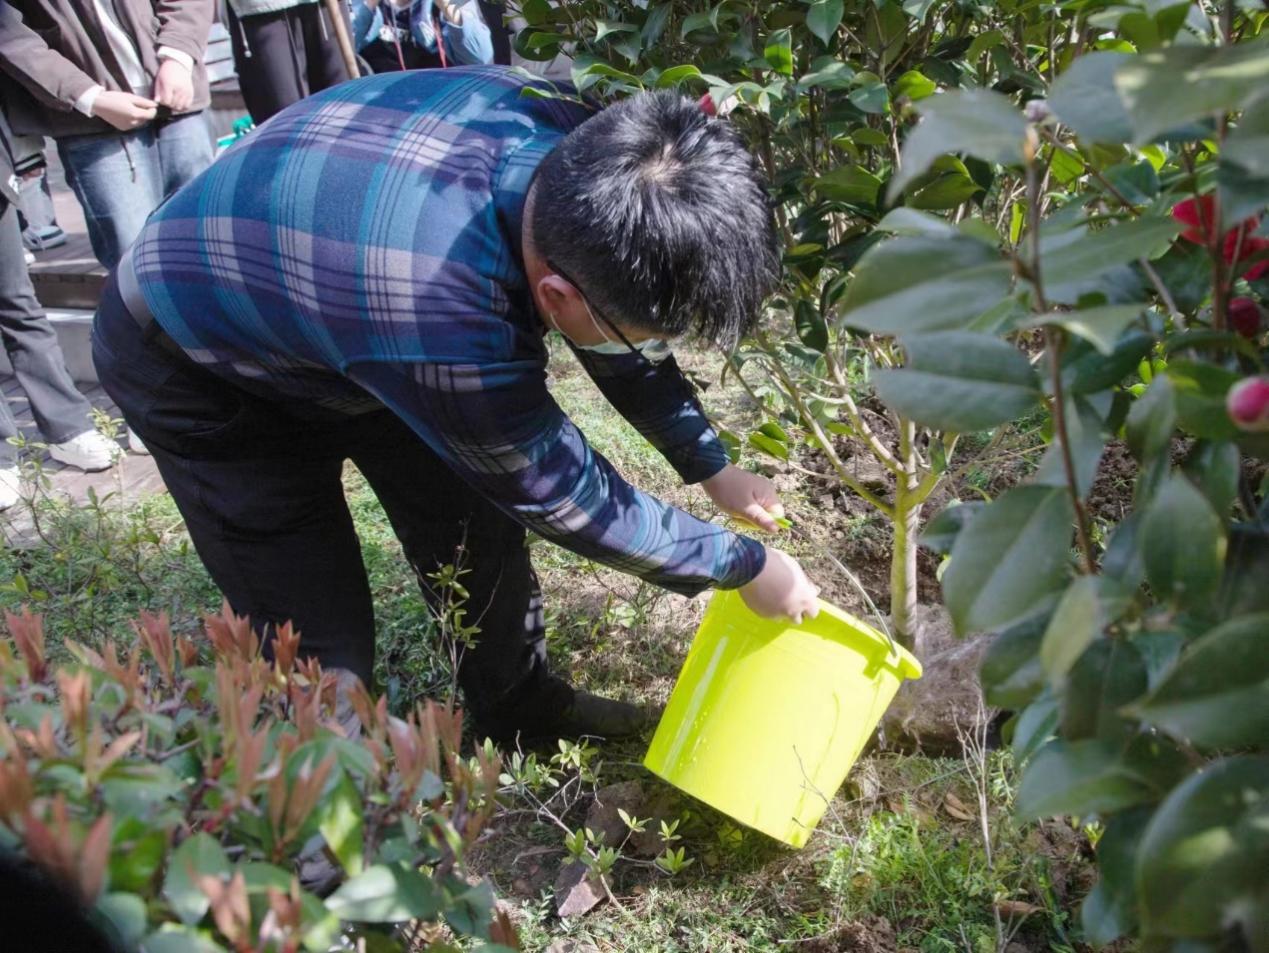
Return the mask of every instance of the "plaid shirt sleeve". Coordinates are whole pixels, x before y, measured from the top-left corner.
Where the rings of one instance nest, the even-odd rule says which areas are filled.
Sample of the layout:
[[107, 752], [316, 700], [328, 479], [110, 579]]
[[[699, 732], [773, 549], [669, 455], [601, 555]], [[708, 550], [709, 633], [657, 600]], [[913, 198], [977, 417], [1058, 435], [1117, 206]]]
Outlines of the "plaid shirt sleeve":
[[549, 395], [541, 362], [520, 361], [496, 365], [417, 364], [409, 367], [387, 364], [359, 364], [347, 368], [347, 375], [405, 419], [462, 478], [518, 522], [544, 538], [591, 559], [681, 594], [694, 595], [707, 588], [736, 588], [754, 579], [765, 563], [765, 548], [758, 542], [699, 519], [631, 486], [601, 454], [597, 453]]
[[729, 461], [727, 453], [673, 356], [655, 363], [635, 354], [609, 355], [573, 348], [574, 353], [611, 405], [662, 454], [687, 484], [699, 483], [718, 473]]

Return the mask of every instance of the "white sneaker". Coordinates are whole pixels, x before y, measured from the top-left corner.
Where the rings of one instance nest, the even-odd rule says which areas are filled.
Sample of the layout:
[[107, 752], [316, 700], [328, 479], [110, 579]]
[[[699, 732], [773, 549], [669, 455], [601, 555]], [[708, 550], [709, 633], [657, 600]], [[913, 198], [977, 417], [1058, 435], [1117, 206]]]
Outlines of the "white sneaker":
[[0, 469], [0, 510], [8, 509], [21, 499], [20, 486], [20, 471], [17, 465]]
[[49, 445], [50, 456], [58, 462], [90, 472], [109, 468], [121, 452], [117, 444], [95, 430], [88, 430], [64, 442]]
[[141, 455], [151, 455], [148, 449], [136, 433], [130, 427], [126, 429], [129, 447], [133, 453]]

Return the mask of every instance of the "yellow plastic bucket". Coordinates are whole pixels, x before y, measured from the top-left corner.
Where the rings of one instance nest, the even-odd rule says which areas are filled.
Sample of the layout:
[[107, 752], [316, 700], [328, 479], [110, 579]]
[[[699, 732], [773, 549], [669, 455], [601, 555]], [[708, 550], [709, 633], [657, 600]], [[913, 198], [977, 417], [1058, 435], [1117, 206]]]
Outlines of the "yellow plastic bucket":
[[712, 597], [643, 763], [648, 769], [671, 784], [742, 823], [797, 848], [805, 844], [904, 679], [920, 678], [921, 666], [915, 658], [867, 624], [822, 601], [818, 617], [799, 626], [759, 617], [748, 609], [736, 591], [719, 591]]

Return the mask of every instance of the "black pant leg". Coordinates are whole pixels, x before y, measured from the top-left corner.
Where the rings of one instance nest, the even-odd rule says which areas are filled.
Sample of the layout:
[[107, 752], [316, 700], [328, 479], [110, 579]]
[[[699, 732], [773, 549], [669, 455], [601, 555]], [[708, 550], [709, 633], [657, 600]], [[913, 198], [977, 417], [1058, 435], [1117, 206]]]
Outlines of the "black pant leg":
[[450, 563], [466, 571], [460, 581], [469, 594], [465, 622], [480, 628], [474, 648], [462, 652], [458, 674], [464, 695], [481, 732], [503, 739], [547, 725], [572, 702], [572, 688], [548, 674], [542, 596], [527, 550], [525, 529], [469, 487], [399, 419], [388, 415], [360, 440], [351, 457], [377, 494], [409, 559], [419, 575], [424, 594], [435, 609], [437, 594], [426, 574]]
[[[309, 94], [315, 93], [345, 81], [350, 78], [336, 39], [326, 6], [319, 2], [295, 8], [295, 12], [300, 20], [303, 41], [305, 68]], [[345, 26], [351, 39], [352, 34], [351, 25], [342, 3], [340, 7]]]
[[205, 566], [236, 612], [250, 616], [258, 631], [290, 620], [302, 634], [301, 656], [315, 655], [325, 667], [348, 668], [369, 684], [373, 669], [374, 624], [370, 590], [341, 481], [345, 444], [351, 429], [347, 424], [319, 424], [290, 417], [283, 408], [241, 391], [185, 359], [167, 353], [143, 333], [123, 307], [112, 282], [108, 282], [94, 327], [94, 357], [103, 386], [150, 450]]
[[229, 7], [227, 24], [231, 39], [231, 47], [241, 92], [250, 115], [257, 126], [278, 112], [308, 95], [307, 69], [304, 63], [303, 37], [299, 22], [292, 9], [238, 18]]

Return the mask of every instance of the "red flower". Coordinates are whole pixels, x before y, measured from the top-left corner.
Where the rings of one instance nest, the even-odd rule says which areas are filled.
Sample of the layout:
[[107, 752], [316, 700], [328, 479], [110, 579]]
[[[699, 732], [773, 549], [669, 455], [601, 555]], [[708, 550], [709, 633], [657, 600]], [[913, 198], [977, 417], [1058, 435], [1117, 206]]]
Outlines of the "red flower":
[[[1208, 245], [1215, 216], [1215, 198], [1210, 193], [1195, 199], [1187, 199], [1175, 205], [1171, 213], [1174, 219], [1188, 226], [1181, 234], [1182, 238], [1201, 245]], [[1232, 267], [1256, 253], [1269, 248], [1269, 239], [1253, 236], [1252, 232], [1259, 226], [1260, 216], [1254, 216], [1225, 232], [1222, 242], [1222, 253], [1225, 260]], [[1244, 275], [1248, 280], [1254, 280], [1269, 271], [1269, 259], [1253, 264]]]
[[1229, 417], [1240, 430], [1251, 432], [1262, 432], [1269, 431], [1269, 377], [1253, 377], [1241, 380], [1229, 390], [1226, 403]]
[[711, 93], [707, 92], [701, 96], [698, 102], [699, 109], [707, 115], [712, 117], [717, 115], [717, 109]]
[[1259, 334], [1261, 327], [1261, 314], [1258, 305], [1251, 297], [1238, 297], [1229, 301], [1227, 308], [1228, 322], [1230, 328], [1241, 336], [1249, 339], [1254, 338]]

